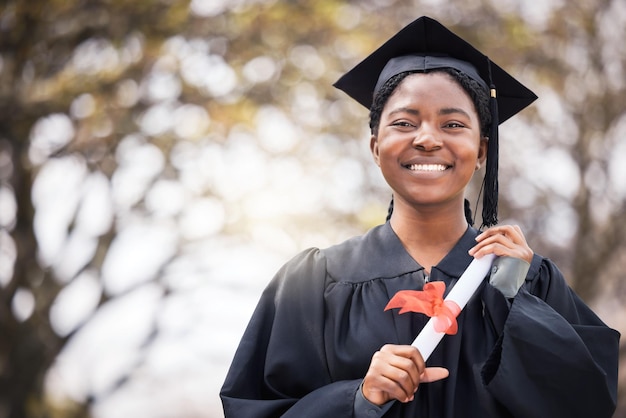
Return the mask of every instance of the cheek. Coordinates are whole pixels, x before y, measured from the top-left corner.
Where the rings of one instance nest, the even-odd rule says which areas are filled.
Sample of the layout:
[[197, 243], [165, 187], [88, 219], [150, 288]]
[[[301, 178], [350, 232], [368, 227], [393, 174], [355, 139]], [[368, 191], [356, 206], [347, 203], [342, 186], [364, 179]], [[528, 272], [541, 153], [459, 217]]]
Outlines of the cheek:
[[377, 165], [382, 169], [380, 170], [386, 171], [393, 166], [397, 165], [398, 157], [398, 151], [394, 147], [391, 141], [386, 141], [382, 144], [379, 144], [378, 151]]
[[392, 162], [398, 160], [393, 157], [391, 153], [387, 143], [379, 143], [375, 150], [373, 150], [374, 161], [381, 171], [384, 177], [386, 178], [391, 166]]
[[471, 178], [475, 172], [481, 168], [481, 154], [480, 147], [476, 144], [477, 145], [471, 144], [473, 145], [467, 145], [457, 148], [456, 147], [457, 168], [462, 171], [464, 175]]

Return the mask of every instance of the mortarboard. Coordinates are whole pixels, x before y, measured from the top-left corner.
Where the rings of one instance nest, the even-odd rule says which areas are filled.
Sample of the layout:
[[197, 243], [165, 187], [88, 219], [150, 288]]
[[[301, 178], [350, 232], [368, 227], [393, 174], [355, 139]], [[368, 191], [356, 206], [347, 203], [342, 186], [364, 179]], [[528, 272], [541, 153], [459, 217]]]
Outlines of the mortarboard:
[[498, 184], [497, 180], [498, 158], [498, 125], [522, 110], [538, 98], [535, 94], [470, 44], [433, 19], [423, 16], [406, 26], [375, 51], [339, 79], [334, 85], [367, 108], [371, 107], [375, 93], [391, 77], [405, 71], [426, 71], [438, 68], [453, 68], [466, 74], [491, 91], [491, 103], [492, 123], [490, 134], [484, 186], [483, 207], [483, 225], [489, 226], [497, 224], [497, 206]]
[[[472, 65], [480, 78], [479, 82], [496, 85], [497, 91], [497, 98], [499, 110], [498, 120], [501, 123], [520, 111], [537, 99], [536, 95], [470, 44], [433, 19], [426, 17], [420, 17], [404, 28], [337, 81], [334, 86], [343, 91], [365, 107], [370, 108], [376, 86], [380, 87], [384, 82], [379, 82], [379, 77], [391, 59], [414, 54], [441, 58], [437, 66], [413, 69], [424, 70], [451, 66], [445, 64], [445, 57], [451, 57]], [[457, 69], [474, 78], [471, 74], [458, 67]], [[396, 74], [386, 72], [387, 79]]]

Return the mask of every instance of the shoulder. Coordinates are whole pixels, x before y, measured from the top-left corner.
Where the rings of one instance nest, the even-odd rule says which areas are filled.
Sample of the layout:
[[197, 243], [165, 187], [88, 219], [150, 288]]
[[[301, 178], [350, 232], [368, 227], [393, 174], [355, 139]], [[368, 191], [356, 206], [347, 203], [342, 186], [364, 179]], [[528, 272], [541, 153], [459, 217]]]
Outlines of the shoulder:
[[277, 275], [280, 283], [287, 278], [295, 283], [305, 282], [302, 286], [312, 286], [306, 281], [323, 282], [326, 286], [330, 283], [356, 284], [378, 279], [384, 279], [396, 277], [422, 269], [406, 251], [390, 225], [387, 223], [373, 228], [362, 235], [353, 237], [341, 243], [324, 249], [310, 248], [301, 252], [284, 265]]
[[297, 254], [283, 265], [278, 271], [268, 286], [266, 290], [278, 293], [282, 293], [291, 288], [297, 287], [304, 288], [313, 286], [316, 282], [324, 280], [326, 269], [326, 261], [319, 248], [312, 247], [304, 250]]
[[371, 228], [365, 235], [354, 237], [335, 246], [322, 250], [322, 254], [326, 259], [328, 275], [333, 281], [348, 283], [361, 283], [376, 279], [393, 278], [422, 268], [408, 254], [397, 236], [388, 223]]

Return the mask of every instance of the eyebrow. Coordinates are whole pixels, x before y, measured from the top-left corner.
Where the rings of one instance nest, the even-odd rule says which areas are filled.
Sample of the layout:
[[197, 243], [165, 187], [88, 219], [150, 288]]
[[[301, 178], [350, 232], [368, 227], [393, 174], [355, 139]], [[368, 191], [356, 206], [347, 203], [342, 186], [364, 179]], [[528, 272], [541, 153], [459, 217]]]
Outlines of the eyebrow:
[[397, 108], [389, 112], [389, 116], [394, 115], [398, 113], [408, 113], [414, 115], [419, 115], [419, 110], [407, 107], [399, 107], [401, 108]]
[[469, 119], [471, 119], [470, 115], [464, 110], [460, 108], [444, 108], [439, 111], [440, 116], [441, 115], [448, 115], [452, 114], [459, 113], [463, 115]]
[[[469, 114], [464, 110], [460, 108], [451, 107], [449, 108], [444, 108], [439, 110], [438, 115], [449, 115], [457, 113], [461, 114], [468, 118], [471, 118]], [[418, 115], [420, 114], [419, 110], [413, 108], [407, 107], [400, 107], [389, 112], [389, 116], [399, 113], [408, 113], [414, 115]]]

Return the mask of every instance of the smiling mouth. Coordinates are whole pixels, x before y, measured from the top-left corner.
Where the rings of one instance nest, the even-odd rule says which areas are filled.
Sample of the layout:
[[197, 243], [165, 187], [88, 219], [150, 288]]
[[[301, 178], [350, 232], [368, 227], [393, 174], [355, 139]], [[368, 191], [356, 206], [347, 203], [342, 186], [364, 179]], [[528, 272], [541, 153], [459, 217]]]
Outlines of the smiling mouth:
[[405, 167], [412, 171], [434, 172], [438, 172], [445, 171], [448, 167], [448, 166], [441, 164], [412, 164]]

